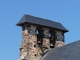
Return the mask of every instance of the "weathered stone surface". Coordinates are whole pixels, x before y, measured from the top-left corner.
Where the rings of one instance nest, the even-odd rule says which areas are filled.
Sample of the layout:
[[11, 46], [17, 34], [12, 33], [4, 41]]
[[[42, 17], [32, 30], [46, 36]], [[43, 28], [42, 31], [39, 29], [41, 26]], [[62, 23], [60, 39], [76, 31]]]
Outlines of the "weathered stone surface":
[[56, 30], [56, 33], [57, 39], [55, 40], [59, 41], [63, 41], [64, 39], [63, 32], [61, 31]]
[[64, 37], [63, 32], [59, 31], [56, 30], [56, 38], [55, 47], [60, 47], [64, 45], [64, 41], [63, 43], [64, 40]]
[[22, 43], [20, 49], [21, 47], [20, 56], [21, 59], [32, 60], [36, 60], [37, 59], [36, 56], [38, 54], [38, 50], [33, 46], [37, 44], [36, 30], [36, 26], [32, 25], [28, 26], [30, 27], [26, 26], [25, 26], [23, 31], [22, 32], [22, 39], [23, 37]]
[[[20, 49], [20, 56], [19, 60], [23, 59], [28, 60], [37, 60], [41, 54], [42, 53], [47, 49], [50, 49], [52, 45], [53, 46], [54, 46], [56, 47], [54, 48], [59, 47], [64, 45], [63, 39], [64, 41], [64, 36], [62, 32], [57, 30], [55, 30], [56, 33], [54, 35], [54, 30], [51, 34], [52, 35], [50, 39], [50, 37], [49, 33], [50, 34], [50, 29], [48, 28], [43, 28], [39, 30], [39, 34], [37, 34], [36, 30], [37, 32], [37, 27], [34, 25], [26, 25], [23, 27], [22, 34], [22, 41]], [[40, 47], [39, 45], [38, 47], [38, 43], [41, 43]], [[55, 40], [55, 38], [56, 38], [56, 39]], [[54, 45], [54, 43], [55, 43], [55, 44]]]
[[58, 47], [60, 47], [64, 45], [64, 42], [60, 41], [56, 41], [55, 48]]
[[43, 38], [43, 45], [41, 46], [48, 48], [50, 48], [50, 40], [46, 38]]
[[48, 49], [50, 48], [50, 44], [49, 33], [49, 29], [47, 28], [42, 28], [44, 29], [43, 32], [43, 42], [42, 47]]

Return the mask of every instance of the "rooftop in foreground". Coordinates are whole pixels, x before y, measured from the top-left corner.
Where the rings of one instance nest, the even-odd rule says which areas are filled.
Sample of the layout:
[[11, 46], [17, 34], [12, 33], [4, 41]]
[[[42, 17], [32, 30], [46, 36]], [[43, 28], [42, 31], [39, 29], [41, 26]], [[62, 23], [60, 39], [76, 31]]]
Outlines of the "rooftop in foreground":
[[41, 60], [80, 60], [80, 40], [75, 42], [74, 42], [63, 46], [58, 48], [55, 48], [51, 50], [46, 54], [43, 56]]

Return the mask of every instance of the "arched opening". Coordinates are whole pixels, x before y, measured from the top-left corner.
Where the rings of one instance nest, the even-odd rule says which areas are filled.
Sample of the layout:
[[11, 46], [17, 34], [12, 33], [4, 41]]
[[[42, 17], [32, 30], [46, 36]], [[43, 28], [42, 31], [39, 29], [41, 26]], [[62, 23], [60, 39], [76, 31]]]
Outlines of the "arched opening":
[[37, 30], [37, 43], [38, 47], [42, 47], [43, 35], [43, 29], [40, 27], [38, 27]]
[[50, 48], [54, 48], [55, 44], [56, 36], [56, 34], [54, 30], [51, 30], [50, 33], [51, 37], [50, 35]]

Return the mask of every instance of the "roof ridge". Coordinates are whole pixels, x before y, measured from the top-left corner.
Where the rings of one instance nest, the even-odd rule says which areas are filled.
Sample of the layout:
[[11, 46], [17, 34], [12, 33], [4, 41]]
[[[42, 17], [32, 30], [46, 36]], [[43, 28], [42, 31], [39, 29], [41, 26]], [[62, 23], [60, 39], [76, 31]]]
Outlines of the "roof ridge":
[[53, 22], [58, 23], [59, 23], [59, 22], [48, 19], [37, 16], [32, 15], [28, 14], [24, 14], [24, 15], [31, 16], [32, 17], [41, 19]]

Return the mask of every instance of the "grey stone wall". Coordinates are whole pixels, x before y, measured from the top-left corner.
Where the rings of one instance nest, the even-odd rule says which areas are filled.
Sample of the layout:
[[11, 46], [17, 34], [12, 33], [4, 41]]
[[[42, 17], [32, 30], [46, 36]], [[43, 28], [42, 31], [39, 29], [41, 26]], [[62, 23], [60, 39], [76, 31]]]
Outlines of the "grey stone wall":
[[58, 30], [56, 30], [56, 38], [55, 47], [60, 47], [64, 45], [64, 33]]
[[42, 46], [44, 50], [46, 49], [50, 49], [50, 44], [49, 33], [49, 29], [47, 28], [43, 28], [43, 42]]
[[[56, 30], [50, 32], [51, 29], [43, 27], [41, 28], [40, 29], [38, 25], [38, 27], [35, 25], [26, 25], [22, 27], [22, 42], [20, 48], [20, 56], [19, 60], [25, 59], [26, 60], [37, 60], [38, 58], [41, 54], [41, 53], [47, 49], [50, 49], [50, 46], [54, 46], [54, 48], [59, 47], [64, 45], [64, 33], [62, 31]], [[40, 42], [41, 43], [39, 47], [38, 42]], [[37, 33], [37, 29], [39, 32], [39, 33], [38, 35]], [[51, 35], [52, 36], [49, 35], [50, 33]], [[41, 39], [40, 40], [40, 41], [37, 40]], [[54, 33], [55, 31], [55, 35]], [[39, 35], [39, 38], [38, 36]]]

